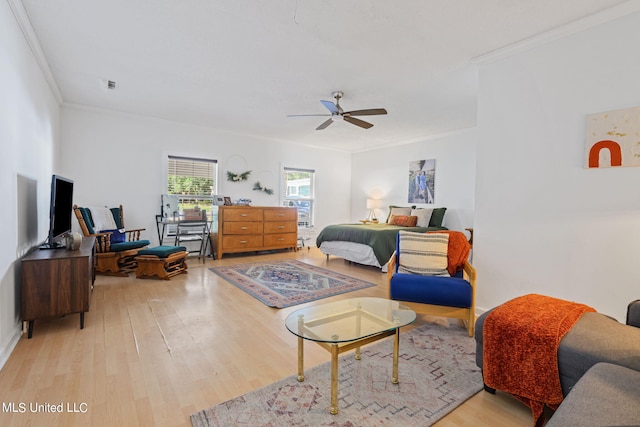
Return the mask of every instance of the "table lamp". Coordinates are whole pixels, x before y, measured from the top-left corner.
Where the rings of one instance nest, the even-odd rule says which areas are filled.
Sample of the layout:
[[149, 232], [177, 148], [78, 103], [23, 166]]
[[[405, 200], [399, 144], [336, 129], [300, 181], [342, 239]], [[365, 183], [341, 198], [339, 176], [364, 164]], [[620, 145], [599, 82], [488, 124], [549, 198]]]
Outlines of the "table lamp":
[[374, 199], [367, 199], [366, 205], [368, 210], [370, 210], [369, 215], [367, 219], [371, 221], [377, 221], [376, 215], [375, 213], [375, 209], [379, 207], [378, 200]]

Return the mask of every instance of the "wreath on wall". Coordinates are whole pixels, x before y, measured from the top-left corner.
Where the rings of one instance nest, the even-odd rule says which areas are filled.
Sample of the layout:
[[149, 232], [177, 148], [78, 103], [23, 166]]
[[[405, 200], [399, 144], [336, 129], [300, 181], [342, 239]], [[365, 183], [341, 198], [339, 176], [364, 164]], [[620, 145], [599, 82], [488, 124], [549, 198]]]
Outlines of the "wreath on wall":
[[251, 173], [251, 169], [247, 171], [237, 174], [230, 171], [227, 171], [227, 180], [232, 182], [236, 182], [247, 181]]
[[262, 191], [267, 194], [270, 195], [271, 195], [274, 193], [273, 189], [270, 189], [266, 187], [263, 187], [261, 183], [258, 181], [256, 181], [253, 187], [253, 190], [256, 191]]

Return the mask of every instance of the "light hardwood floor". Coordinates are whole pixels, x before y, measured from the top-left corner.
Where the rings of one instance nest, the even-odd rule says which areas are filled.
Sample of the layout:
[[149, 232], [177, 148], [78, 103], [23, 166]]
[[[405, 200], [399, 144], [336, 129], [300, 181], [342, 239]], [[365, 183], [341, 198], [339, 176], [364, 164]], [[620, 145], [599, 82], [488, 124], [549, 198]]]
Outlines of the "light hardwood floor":
[[[98, 276], [83, 330], [79, 330], [79, 315], [74, 315], [49, 321], [36, 321], [32, 340], [22, 337], [0, 374], [0, 392], [3, 405], [0, 420], [2, 426], [44, 425], [51, 426], [190, 426], [189, 415], [197, 411], [222, 402], [295, 373], [297, 365], [297, 339], [284, 328], [284, 317], [300, 306], [283, 309], [269, 308], [209, 271], [211, 266], [273, 259], [294, 258], [376, 283], [376, 287], [332, 297], [331, 300], [360, 296], [386, 296], [385, 277], [378, 269], [351, 264], [333, 256], [328, 262], [317, 248], [260, 255], [228, 255], [222, 260], [207, 260], [205, 264], [190, 259], [188, 274], [179, 275], [167, 281]], [[530, 426], [532, 422], [529, 410], [510, 396], [499, 392], [494, 396], [481, 391], [439, 422], [436, 426]], [[309, 368], [328, 361], [330, 355], [318, 346], [305, 346], [305, 367]], [[64, 413], [31, 412], [31, 405], [39, 404], [63, 405]], [[11, 412], [8, 406], [12, 402], [18, 411], [24, 403], [25, 412]], [[419, 317], [413, 327], [434, 319]]]

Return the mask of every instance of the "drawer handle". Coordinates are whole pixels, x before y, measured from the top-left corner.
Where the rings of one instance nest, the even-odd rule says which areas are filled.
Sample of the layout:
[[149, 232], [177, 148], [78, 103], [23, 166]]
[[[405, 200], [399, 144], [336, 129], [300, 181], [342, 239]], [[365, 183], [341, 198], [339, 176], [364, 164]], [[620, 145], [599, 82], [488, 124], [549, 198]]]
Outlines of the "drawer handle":
[[283, 238], [278, 238], [278, 241], [282, 241], [285, 239]]
[[285, 215], [283, 213], [279, 213], [278, 216], [281, 217]]
[[245, 244], [248, 242], [245, 240], [240, 241], [241, 244]]
[[240, 214], [240, 216], [245, 217], [249, 215], [245, 213], [241, 213], [243, 214]]
[[247, 227], [241, 227], [242, 230], [246, 230], [249, 228]]
[[286, 228], [283, 226], [279, 226], [276, 228], [281, 229]]

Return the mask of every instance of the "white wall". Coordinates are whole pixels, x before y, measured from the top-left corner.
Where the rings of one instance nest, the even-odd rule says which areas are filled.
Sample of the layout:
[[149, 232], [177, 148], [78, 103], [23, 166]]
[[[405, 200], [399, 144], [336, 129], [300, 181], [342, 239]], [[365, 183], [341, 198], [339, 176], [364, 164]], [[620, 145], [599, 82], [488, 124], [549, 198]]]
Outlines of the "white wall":
[[388, 205], [408, 206], [409, 162], [419, 160], [436, 159], [435, 198], [433, 205], [419, 204], [418, 207], [447, 207], [443, 223], [447, 228], [460, 231], [473, 226], [473, 212], [475, 181], [475, 167], [476, 131], [471, 129], [456, 132], [420, 142], [352, 154], [352, 199], [351, 203], [352, 221], [366, 218], [369, 212], [366, 208], [366, 198], [383, 199], [385, 207], [377, 212], [379, 218], [386, 218], [388, 211]]
[[[217, 159], [219, 163], [219, 193], [235, 199], [242, 197], [251, 199], [254, 205], [279, 205], [280, 170], [282, 166], [314, 169], [316, 173], [316, 187], [317, 207], [315, 226], [320, 228], [339, 219], [348, 218], [350, 214], [350, 180], [351, 174], [350, 155], [346, 153], [292, 145], [227, 133], [207, 128], [136, 116], [64, 106], [62, 114], [61, 137], [64, 142], [61, 151], [61, 168], [67, 176], [75, 181], [74, 202], [82, 206], [116, 206], [122, 203], [125, 213], [125, 222], [128, 227], [146, 227], [145, 237], [157, 245], [155, 215], [160, 213], [160, 195], [166, 191], [166, 159], [168, 154]], [[226, 170], [237, 173], [252, 170], [248, 182], [234, 183], [226, 181]], [[274, 188], [274, 195], [251, 190], [256, 180], [268, 188]]]
[[640, 14], [634, 14], [511, 57], [481, 66], [479, 102], [474, 262], [478, 270], [478, 306], [486, 309], [522, 294], [538, 293], [585, 303], [623, 321], [627, 303], [639, 297], [640, 274], [636, 264], [640, 251], [640, 168], [584, 169], [585, 116], [592, 113], [640, 105], [638, 78], [640, 74], [640, 58], [637, 54], [637, 42], [640, 38]]
[[51, 173], [58, 137], [59, 107], [19, 27], [7, 2], [1, 1], [0, 7], [0, 142], [2, 149], [0, 160], [0, 192], [3, 198], [3, 206], [0, 210], [0, 222], [2, 229], [2, 244], [0, 248], [0, 367], [4, 364], [20, 337], [21, 332], [20, 311], [20, 257], [46, 238], [48, 231], [48, 213]]

